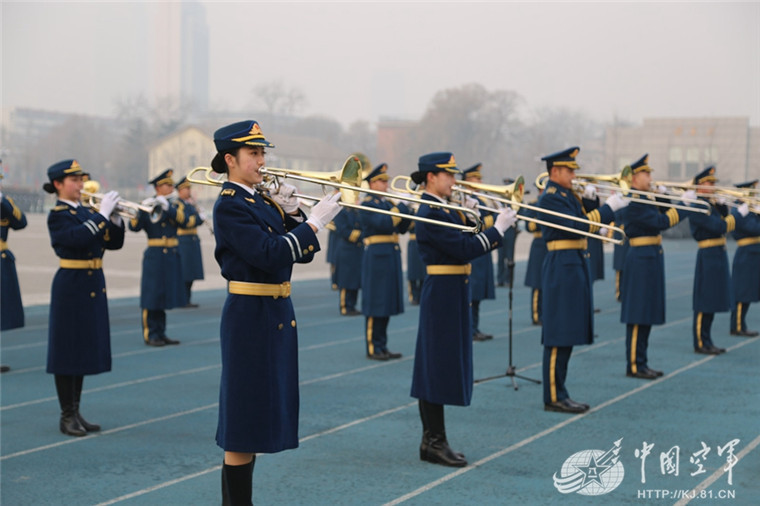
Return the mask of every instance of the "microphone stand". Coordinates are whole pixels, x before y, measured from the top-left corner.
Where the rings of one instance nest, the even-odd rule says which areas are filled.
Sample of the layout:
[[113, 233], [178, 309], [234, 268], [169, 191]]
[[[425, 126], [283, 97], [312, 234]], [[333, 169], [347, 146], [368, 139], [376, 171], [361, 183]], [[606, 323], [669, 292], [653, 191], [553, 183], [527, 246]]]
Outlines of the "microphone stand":
[[512, 329], [513, 315], [513, 291], [514, 269], [515, 263], [513, 257], [507, 262], [508, 270], [509, 285], [508, 308], [508, 330], [509, 348], [508, 357], [509, 363], [506, 372], [503, 374], [480, 379], [474, 381], [475, 384], [481, 383], [504, 377], [510, 377], [514, 390], [519, 390], [515, 378], [518, 378], [532, 382], [540, 385], [542, 381], [517, 374], [516, 369], [513, 363], [513, 333]]

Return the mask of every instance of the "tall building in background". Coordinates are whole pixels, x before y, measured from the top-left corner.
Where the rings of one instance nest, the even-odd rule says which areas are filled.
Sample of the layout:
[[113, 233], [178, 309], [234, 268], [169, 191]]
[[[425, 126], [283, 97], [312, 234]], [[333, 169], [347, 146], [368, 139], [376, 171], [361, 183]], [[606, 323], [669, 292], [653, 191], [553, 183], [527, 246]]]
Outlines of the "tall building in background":
[[206, 17], [205, 7], [195, 0], [186, 0], [182, 2], [162, 2], [155, 4], [155, 42], [153, 47], [154, 97], [159, 98], [169, 97], [191, 102], [197, 111], [204, 111], [208, 108], [209, 70], [209, 33]]

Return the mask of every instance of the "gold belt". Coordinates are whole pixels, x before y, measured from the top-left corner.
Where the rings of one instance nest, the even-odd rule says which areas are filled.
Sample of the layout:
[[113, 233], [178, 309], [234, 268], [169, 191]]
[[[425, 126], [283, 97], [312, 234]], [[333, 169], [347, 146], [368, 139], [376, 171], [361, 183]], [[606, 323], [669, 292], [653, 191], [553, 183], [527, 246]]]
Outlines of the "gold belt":
[[102, 269], [102, 259], [83, 260], [73, 259], [60, 259], [60, 267], [66, 269]]
[[178, 247], [178, 239], [175, 237], [172, 238], [166, 238], [148, 239], [148, 247]]
[[1, 240], [0, 238], [0, 251], [6, 251], [8, 248], [7, 243], [5, 240]]
[[542, 232], [540, 231], [538, 231], [533, 233], [534, 238], [542, 238]]
[[658, 236], [642, 236], [633, 238], [629, 238], [629, 242], [630, 246], [635, 247], [643, 246], [660, 245], [662, 244], [662, 238], [659, 234]]
[[470, 264], [465, 264], [463, 265], [429, 265], [426, 267], [428, 275], [469, 275], [472, 269]]
[[409, 240], [416, 240], [416, 234], [409, 234]]
[[726, 240], [725, 236], [720, 238], [716, 238], [698, 241], [698, 246], [700, 249], [720, 246], [724, 246], [726, 244]]
[[197, 235], [197, 229], [198, 228], [194, 227], [193, 228], [185, 229], [181, 229], [181, 228], [177, 230], [177, 235], [180, 236], [193, 235]]
[[550, 241], [546, 243], [548, 251], [562, 250], [575, 249], [587, 249], [587, 239], [578, 239], [576, 240], [558, 240]]
[[278, 284], [260, 283], [236, 281], [228, 281], [228, 292], [232, 294], [256, 296], [271, 296], [275, 298], [282, 297], [289, 297], [291, 292], [291, 282], [285, 282]]
[[737, 246], [740, 247], [760, 243], [760, 236], [756, 236], [758, 237], [749, 237], [737, 240]]
[[390, 235], [374, 235], [366, 238], [365, 237], [363, 241], [365, 245], [369, 245], [383, 243], [398, 243], [398, 234], [392, 234]]

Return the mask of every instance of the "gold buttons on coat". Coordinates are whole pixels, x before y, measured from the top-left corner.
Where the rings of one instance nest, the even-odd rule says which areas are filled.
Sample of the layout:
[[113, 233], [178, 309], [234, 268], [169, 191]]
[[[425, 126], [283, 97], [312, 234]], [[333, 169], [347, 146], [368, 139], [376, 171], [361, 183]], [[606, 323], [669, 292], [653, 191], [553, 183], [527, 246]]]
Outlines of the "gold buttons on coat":
[[296, 321], [294, 320], [291, 321], [291, 326], [295, 328], [296, 326]]
[[284, 328], [284, 324], [280, 323], [279, 325], [278, 323], [278, 330], [282, 330]]
[[91, 298], [95, 298], [96, 295], [95, 292], [91, 292], [90, 295]]

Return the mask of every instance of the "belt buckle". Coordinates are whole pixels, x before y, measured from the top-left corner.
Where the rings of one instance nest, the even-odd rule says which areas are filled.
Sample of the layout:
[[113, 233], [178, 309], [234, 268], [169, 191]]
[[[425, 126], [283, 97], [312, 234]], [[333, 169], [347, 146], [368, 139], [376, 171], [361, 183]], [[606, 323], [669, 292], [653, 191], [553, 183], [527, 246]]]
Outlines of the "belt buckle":
[[285, 297], [289, 295], [291, 284], [289, 281], [287, 281], [280, 284], [280, 296]]

